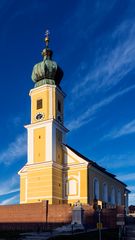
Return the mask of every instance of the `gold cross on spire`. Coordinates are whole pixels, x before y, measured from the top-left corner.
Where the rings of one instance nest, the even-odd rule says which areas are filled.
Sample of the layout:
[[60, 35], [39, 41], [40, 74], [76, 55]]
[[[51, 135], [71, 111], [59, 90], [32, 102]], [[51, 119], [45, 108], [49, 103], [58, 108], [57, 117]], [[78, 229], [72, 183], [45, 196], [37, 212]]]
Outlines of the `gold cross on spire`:
[[48, 30], [46, 30], [45, 34], [45, 38], [46, 48], [48, 48], [50, 37], [49, 39], [50, 31]]

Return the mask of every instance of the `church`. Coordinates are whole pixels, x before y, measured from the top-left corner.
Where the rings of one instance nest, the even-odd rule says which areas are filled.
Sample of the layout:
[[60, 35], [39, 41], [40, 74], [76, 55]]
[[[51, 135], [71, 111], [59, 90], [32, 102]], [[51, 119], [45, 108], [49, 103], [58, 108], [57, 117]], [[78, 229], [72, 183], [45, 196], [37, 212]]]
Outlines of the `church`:
[[44, 200], [48, 200], [50, 204], [73, 204], [79, 200], [82, 204], [89, 204], [93, 205], [95, 200], [102, 207], [110, 207], [123, 205], [126, 207], [128, 203], [128, 191], [125, 184], [116, 178], [116, 176], [112, 174], [95, 162], [87, 158], [70, 146], [66, 144], [65, 137], [69, 130], [64, 125], [64, 102], [65, 94], [61, 88], [60, 85], [63, 75], [63, 71], [52, 58], [53, 53], [49, 46], [49, 35], [47, 31], [45, 41], [46, 47], [42, 52], [43, 60], [35, 65], [32, 72], [32, 78], [34, 85], [29, 94], [31, 99], [31, 119], [30, 124], [26, 125], [27, 133], [27, 162], [23, 168], [19, 171], [20, 179], [20, 204], [27, 203], [41, 202]]

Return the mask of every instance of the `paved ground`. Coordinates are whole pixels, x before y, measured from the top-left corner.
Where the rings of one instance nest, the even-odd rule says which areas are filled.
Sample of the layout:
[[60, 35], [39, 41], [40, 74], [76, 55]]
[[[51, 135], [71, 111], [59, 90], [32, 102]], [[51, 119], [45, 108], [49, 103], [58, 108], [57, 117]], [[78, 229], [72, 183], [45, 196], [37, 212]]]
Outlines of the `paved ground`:
[[24, 233], [26, 234], [21, 234], [20, 238], [18, 239], [21, 240], [45, 240], [51, 237], [51, 234], [49, 233]]
[[127, 225], [126, 228], [126, 238], [125, 236], [124, 240], [135, 240], [135, 224], [130, 224], [132, 225]]

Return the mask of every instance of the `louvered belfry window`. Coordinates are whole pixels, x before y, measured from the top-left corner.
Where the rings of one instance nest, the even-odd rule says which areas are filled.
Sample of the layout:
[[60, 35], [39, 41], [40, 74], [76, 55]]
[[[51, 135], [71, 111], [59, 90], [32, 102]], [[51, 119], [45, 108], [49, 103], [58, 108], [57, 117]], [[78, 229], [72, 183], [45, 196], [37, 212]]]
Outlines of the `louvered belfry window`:
[[38, 99], [37, 102], [37, 109], [41, 109], [42, 107], [42, 99]]

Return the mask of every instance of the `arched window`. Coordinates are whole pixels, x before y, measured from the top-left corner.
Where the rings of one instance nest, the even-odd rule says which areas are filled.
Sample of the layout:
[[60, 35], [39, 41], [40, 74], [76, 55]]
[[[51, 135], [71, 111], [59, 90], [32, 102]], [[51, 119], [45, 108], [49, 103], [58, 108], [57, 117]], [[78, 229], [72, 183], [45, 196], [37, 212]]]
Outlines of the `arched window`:
[[121, 203], [121, 192], [122, 191], [118, 190], [117, 195], [117, 203], [120, 207]]
[[69, 179], [66, 183], [66, 193], [67, 197], [69, 195], [77, 195], [78, 193], [78, 183], [76, 179]]
[[112, 187], [111, 192], [111, 203], [114, 204], [115, 204], [115, 191], [114, 187]]
[[108, 202], [108, 188], [106, 183], [103, 183], [103, 200], [104, 202]]
[[98, 201], [99, 197], [99, 182], [97, 178], [95, 178], [94, 181], [94, 192], [93, 190], [94, 195], [94, 199], [97, 199]]

